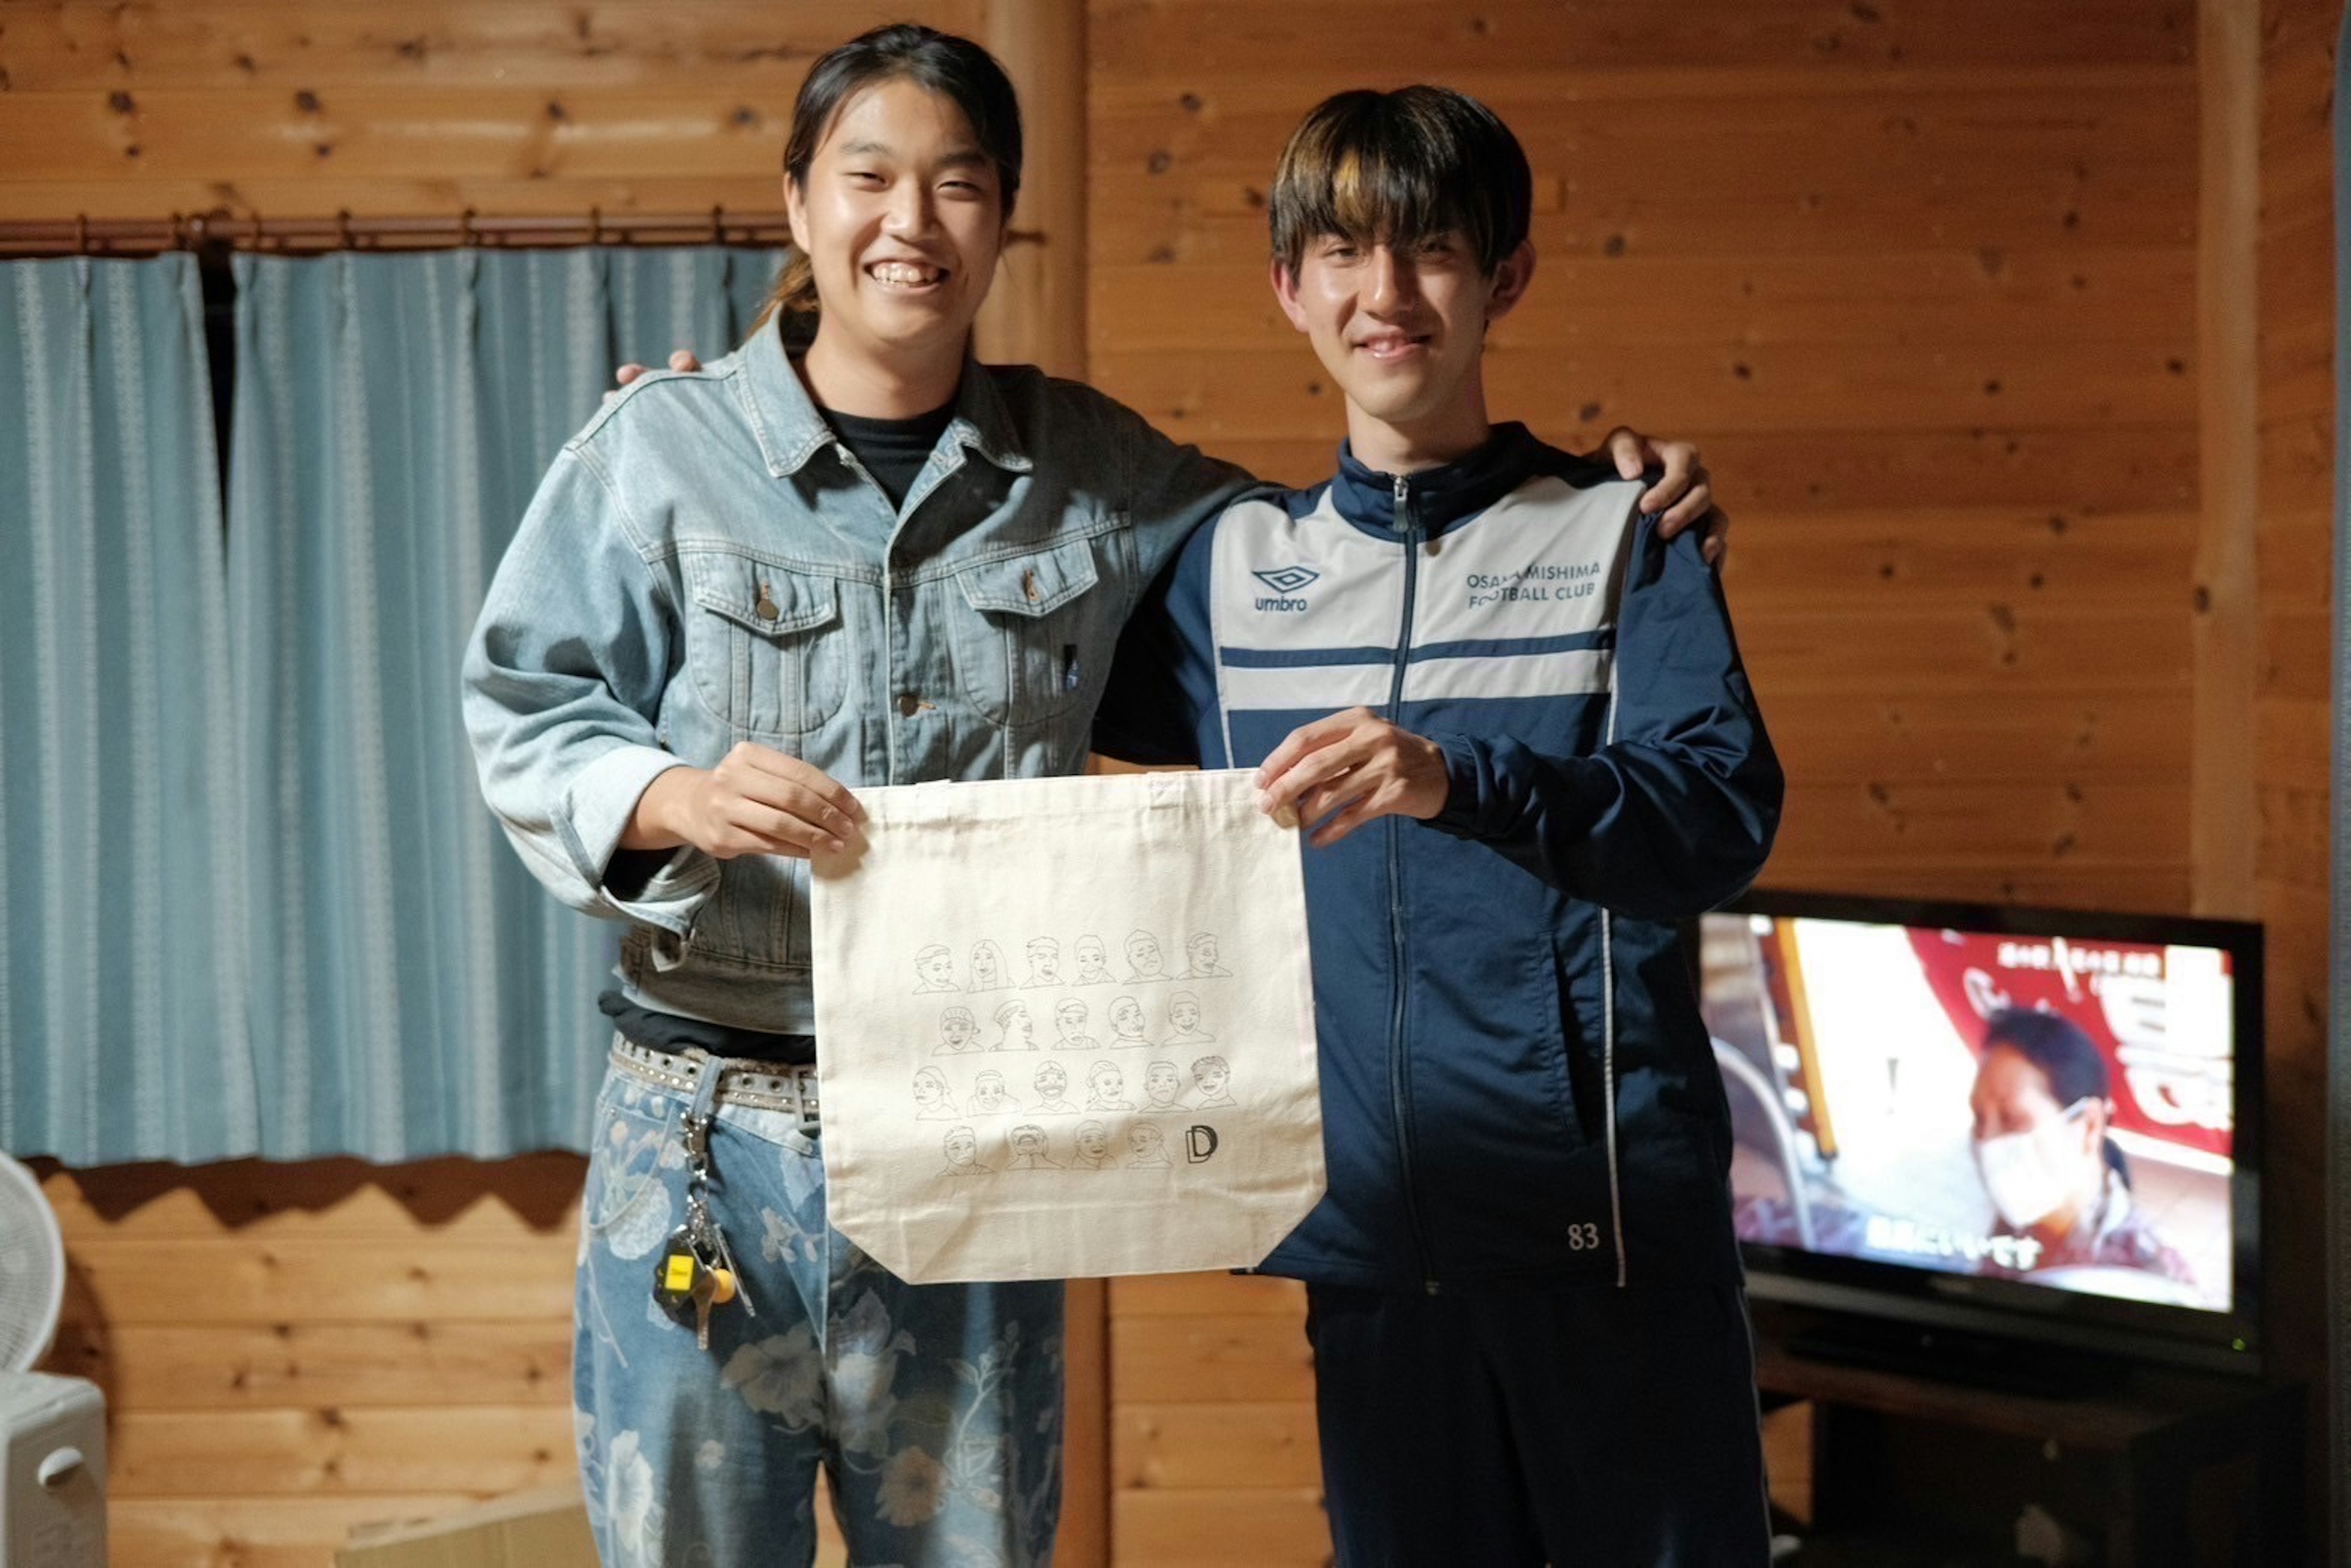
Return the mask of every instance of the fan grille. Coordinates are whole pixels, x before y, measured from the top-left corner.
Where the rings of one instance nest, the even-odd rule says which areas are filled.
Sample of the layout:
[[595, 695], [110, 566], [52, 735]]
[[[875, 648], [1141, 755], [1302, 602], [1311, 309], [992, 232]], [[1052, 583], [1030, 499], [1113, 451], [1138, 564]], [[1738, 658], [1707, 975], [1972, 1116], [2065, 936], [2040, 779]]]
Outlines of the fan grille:
[[56, 1326], [64, 1284], [64, 1253], [56, 1218], [30, 1172], [14, 1159], [0, 1154], [0, 1368], [26, 1371], [47, 1353]]

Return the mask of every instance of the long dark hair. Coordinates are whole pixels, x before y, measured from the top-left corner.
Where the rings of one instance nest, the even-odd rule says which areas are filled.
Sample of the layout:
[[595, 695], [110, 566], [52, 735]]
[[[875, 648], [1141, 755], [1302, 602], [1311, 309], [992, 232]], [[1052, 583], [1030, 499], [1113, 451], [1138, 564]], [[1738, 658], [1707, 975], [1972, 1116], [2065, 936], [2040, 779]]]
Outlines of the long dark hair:
[[[2042, 1071], [2050, 1084], [2053, 1099], [2063, 1108], [2086, 1098], [2106, 1103], [2112, 1096], [2111, 1071], [2102, 1051], [2083, 1030], [2061, 1015], [2025, 1008], [2007, 1008], [1995, 1012], [1987, 1019], [1984, 1049], [2004, 1046], [2016, 1051]], [[2102, 1139], [2102, 1158], [2130, 1186], [2132, 1183], [2126, 1158], [2110, 1136]]]
[[[815, 62], [798, 91], [784, 154], [784, 171], [791, 183], [804, 188], [815, 153], [842, 107], [863, 89], [901, 78], [948, 98], [964, 113], [984, 154], [993, 162], [998, 177], [1003, 217], [1008, 221], [1019, 188], [1023, 151], [1021, 121], [1016, 92], [1002, 67], [984, 47], [969, 39], [912, 23], [878, 26], [827, 52]], [[795, 248], [786, 263], [755, 327], [765, 327], [778, 312], [811, 317], [820, 307], [810, 258]]]

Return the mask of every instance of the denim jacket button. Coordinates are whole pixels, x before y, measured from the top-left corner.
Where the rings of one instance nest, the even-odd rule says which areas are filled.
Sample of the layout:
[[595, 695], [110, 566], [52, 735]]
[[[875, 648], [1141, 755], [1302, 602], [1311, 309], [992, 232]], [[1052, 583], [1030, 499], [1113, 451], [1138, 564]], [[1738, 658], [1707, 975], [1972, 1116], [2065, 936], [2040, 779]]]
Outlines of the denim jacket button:
[[922, 706], [916, 695], [909, 693], [901, 695], [898, 700], [898, 708], [902, 717], [912, 719]]

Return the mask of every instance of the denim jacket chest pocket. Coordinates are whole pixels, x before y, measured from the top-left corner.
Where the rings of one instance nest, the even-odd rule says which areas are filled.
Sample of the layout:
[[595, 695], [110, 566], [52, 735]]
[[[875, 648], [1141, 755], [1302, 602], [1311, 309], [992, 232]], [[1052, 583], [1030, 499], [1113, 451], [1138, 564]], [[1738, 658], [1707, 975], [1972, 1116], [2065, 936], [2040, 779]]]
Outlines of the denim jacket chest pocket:
[[987, 721], [1015, 727], [1040, 724], [1066, 714], [1098, 695], [1119, 624], [1119, 552], [1124, 541], [1115, 533], [1079, 538], [964, 568], [953, 577], [967, 612], [956, 617], [955, 664], [967, 697]]
[[853, 658], [834, 579], [716, 547], [682, 552], [683, 574], [691, 603], [685, 621], [686, 664], [698, 695], [714, 714], [744, 737], [790, 737], [819, 728], [840, 709], [849, 689]]

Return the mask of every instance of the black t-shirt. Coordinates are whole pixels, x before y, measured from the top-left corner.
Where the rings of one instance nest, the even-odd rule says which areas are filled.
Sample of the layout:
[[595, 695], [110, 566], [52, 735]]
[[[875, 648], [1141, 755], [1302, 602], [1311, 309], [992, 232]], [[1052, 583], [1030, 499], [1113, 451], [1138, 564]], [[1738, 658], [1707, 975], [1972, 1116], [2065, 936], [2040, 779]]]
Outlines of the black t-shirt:
[[907, 494], [953, 418], [956, 405], [952, 402], [929, 413], [908, 419], [874, 419], [826, 410], [822, 415], [841, 441], [885, 492], [893, 508], [903, 507]]
[[766, 1032], [726, 1026], [646, 1009], [628, 999], [618, 988], [609, 988], [600, 995], [599, 1007], [620, 1032], [636, 1043], [664, 1051], [681, 1052], [696, 1046], [714, 1055], [807, 1066], [815, 1062], [815, 1042], [812, 1036]]
[[[812, 1036], [772, 1033], [725, 1026], [643, 1008], [614, 988], [601, 994], [598, 1006], [621, 1033], [639, 1044], [671, 1052], [698, 1047], [716, 1055], [799, 1064], [814, 1063], [815, 1047]], [[873, 419], [825, 410], [823, 417], [887, 496], [893, 508], [903, 507], [905, 497], [954, 416], [956, 404], [950, 403], [909, 420]], [[607, 885], [625, 896], [641, 889], [671, 851], [617, 851], [606, 876]]]

